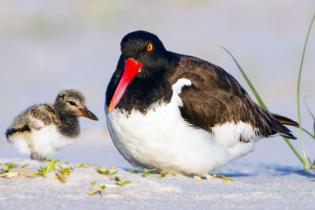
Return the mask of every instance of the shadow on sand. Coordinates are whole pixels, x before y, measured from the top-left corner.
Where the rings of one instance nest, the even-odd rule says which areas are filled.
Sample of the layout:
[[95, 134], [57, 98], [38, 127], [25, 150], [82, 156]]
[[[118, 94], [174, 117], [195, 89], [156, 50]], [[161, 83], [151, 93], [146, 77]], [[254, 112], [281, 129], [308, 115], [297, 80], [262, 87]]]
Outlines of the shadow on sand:
[[[294, 174], [308, 178], [312, 181], [315, 181], [315, 171], [312, 171], [304, 170], [301, 168], [289, 166], [273, 166], [259, 165], [253, 166], [255, 165], [252, 165], [248, 166], [240, 166], [241, 168], [248, 167], [248, 171], [250, 172], [242, 172], [237, 170], [237, 166], [235, 170], [222, 170], [222, 172], [218, 172], [218, 174], [231, 178], [251, 177], [263, 175], [276, 176], [286, 176]], [[127, 168], [123, 168], [123, 170], [128, 172], [131, 170], [136, 168], [129, 167], [125, 167]], [[139, 173], [143, 173], [143, 169], [139, 169]], [[153, 174], [157, 174], [154, 171]]]
[[[237, 170], [230, 172], [222, 172], [223, 175], [229, 177], [233, 178], [243, 177], [258, 176], [262, 175], [277, 176], [286, 176], [294, 174], [308, 178], [312, 181], [315, 181], [315, 171], [305, 170], [301, 168], [288, 166], [249, 166], [250, 172], [246, 173], [242, 172], [238, 172]], [[252, 170], [253, 168], [256, 170]], [[244, 166], [241, 167], [244, 168]]]

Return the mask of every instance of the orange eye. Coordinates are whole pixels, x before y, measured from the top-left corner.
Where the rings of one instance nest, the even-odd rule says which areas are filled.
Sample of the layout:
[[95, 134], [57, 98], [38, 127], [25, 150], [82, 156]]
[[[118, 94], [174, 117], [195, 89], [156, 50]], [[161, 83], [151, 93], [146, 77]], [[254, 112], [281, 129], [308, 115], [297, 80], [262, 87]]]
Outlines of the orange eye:
[[150, 42], [147, 46], [147, 52], [152, 52], [153, 50], [153, 44], [151, 43]]

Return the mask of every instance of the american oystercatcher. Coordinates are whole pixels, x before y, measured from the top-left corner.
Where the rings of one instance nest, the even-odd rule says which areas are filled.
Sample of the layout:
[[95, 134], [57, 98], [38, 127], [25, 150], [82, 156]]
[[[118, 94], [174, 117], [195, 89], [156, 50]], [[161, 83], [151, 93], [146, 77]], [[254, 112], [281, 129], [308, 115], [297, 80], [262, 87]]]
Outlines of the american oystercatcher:
[[235, 78], [218, 66], [201, 59], [168, 51], [157, 36], [151, 33], [143, 31], [136, 31], [126, 35], [121, 42], [121, 53], [116, 70], [113, 75], [107, 88], [105, 108], [108, 128], [114, 144], [121, 154], [134, 166], [145, 168], [155, 168], [161, 171], [170, 171], [180, 173], [189, 176], [203, 176], [231, 161], [253, 151], [255, 142], [259, 139], [279, 134], [290, 139], [295, 139], [288, 128], [283, 124], [297, 126], [296, 122], [282, 116], [266, 112], [253, 101]]
[[78, 136], [80, 132], [80, 126], [78, 118], [79, 116], [83, 116], [93, 120], [99, 120], [92, 112], [88, 110], [85, 103], [85, 99], [81, 93], [75, 90], [63, 90], [57, 95], [54, 105], [44, 104], [33, 105], [20, 114], [14, 121], [10, 128], [6, 130], [6, 135], [8, 142], [13, 143], [21, 153], [30, 155], [31, 159], [41, 160], [39, 161], [45, 160], [57, 150], [73, 142], [73, 138]]

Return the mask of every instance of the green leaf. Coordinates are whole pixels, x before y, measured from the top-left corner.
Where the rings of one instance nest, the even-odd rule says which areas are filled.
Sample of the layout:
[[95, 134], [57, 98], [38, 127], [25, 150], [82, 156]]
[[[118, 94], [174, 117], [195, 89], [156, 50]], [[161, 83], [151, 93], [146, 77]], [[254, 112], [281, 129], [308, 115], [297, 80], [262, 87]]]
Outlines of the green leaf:
[[131, 183], [131, 181], [127, 180], [122, 180], [116, 184], [120, 185], [118, 186], [124, 187], [126, 185]]
[[140, 171], [138, 168], [133, 168], [131, 169], [127, 172], [132, 173], [133, 173], [137, 174], [141, 172]]
[[102, 184], [100, 187], [100, 189], [104, 191], [107, 187], [106, 184]]
[[90, 196], [92, 196], [98, 194], [102, 194], [103, 191], [101, 190], [103, 189], [97, 188], [95, 189], [94, 189], [87, 194]]
[[116, 174], [118, 172], [116, 170], [112, 169], [110, 170], [101, 168], [97, 168], [96, 171], [100, 174], [107, 176], [112, 176]]
[[167, 176], [176, 176], [176, 173], [174, 172], [164, 172], [162, 171], [159, 173], [160, 177], [158, 178], [165, 178]]
[[47, 173], [51, 171], [56, 169], [55, 165], [56, 161], [52, 160], [51, 160], [48, 165], [47, 168]]
[[18, 167], [18, 165], [14, 163], [5, 163], [1, 165], [5, 166], [3, 167], [5, 168], [1, 168], [0, 171], [1, 174], [6, 173], [10, 173], [14, 169]]
[[90, 166], [88, 166], [84, 163], [80, 163], [78, 166], [78, 168], [88, 168]]
[[115, 180], [117, 185], [123, 187], [126, 185], [131, 183], [132, 182], [128, 180], [124, 180], [119, 176], [115, 176], [114, 179]]
[[41, 176], [46, 177], [48, 173], [54, 170], [56, 170], [55, 163], [57, 162], [53, 160], [50, 160], [48, 165], [47, 167], [43, 166], [40, 166], [40, 169], [35, 172], [35, 174]]
[[162, 172], [164, 171], [160, 172], [160, 178], [165, 178], [166, 177], [168, 173], [166, 172]]
[[106, 184], [101, 184], [100, 187], [94, 189], [89, 192], [88, 195], [92, 196], [97, 194], [102, 195], [102, 194], [106, 189], [107, 188]]
[[29, 164], [23, 164], [25, 165], [21, 165], [20, 168], [23, 169], [29, 167]]
[[56, 178], [63, 183], [67, 182], [68, 178], [74, 169], [71, 167], [65, 168], [61, 165], [59, 165], [59, 169], [56, 173]]
[[152, 169], [148, 169], [144, 170], [143, 174], [141, 175], [144, 177], [145, 177], [158, 171], [156, 170], [158, 169], [154, 168]]
[[118, 182], [121, 181], [120, 175], [119, 177], [118, 175], [114, 177], [114, 180]]
[[6, 167], [6, 171], [8, 172], [10, 172], [19, 165], [16, 164], [14, 163], [6, 163], [5, 165]]

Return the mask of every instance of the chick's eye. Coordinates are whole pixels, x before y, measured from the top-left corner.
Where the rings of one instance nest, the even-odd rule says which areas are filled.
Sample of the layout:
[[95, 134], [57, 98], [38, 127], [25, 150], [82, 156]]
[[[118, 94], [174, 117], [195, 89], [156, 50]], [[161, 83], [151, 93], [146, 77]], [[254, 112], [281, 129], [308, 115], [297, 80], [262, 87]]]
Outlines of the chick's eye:
[[152, 52], [154, 48], [152, 43], [149, 43], [147, 46], [147, 52]]
[[69, 104], [73, 106], [77, 106], [75, 102], [73, 101], [68, 101]]

